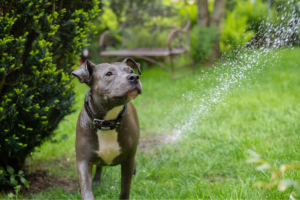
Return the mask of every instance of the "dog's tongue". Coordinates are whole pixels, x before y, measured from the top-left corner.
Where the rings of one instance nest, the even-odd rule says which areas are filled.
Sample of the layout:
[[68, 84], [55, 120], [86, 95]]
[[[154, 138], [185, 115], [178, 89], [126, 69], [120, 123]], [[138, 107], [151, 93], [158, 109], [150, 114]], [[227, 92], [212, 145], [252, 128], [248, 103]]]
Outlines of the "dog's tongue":
[[130, 100], [137, 96], [138, 92], [137, 90], [134, 90], [127, 93], [127, 95], [129, 100]]

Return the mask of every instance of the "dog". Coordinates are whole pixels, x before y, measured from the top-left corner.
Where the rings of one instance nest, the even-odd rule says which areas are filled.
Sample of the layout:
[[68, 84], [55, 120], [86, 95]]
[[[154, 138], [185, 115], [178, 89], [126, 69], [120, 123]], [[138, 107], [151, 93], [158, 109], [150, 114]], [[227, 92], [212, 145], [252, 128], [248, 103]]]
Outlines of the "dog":
[[[94, 183], [100, 183], [100, 178], [103, 166], [112, 166], [121, 165], [121, 190], [120, 199], [129, 199], [131, 182], [132, 178], [135, 173], [135, 156], [139, 140], [139, 121], [137, 115], [136, 110], [131, 101], [138, 95], [142, 93], [142, 85], [139, 79], [141, 73], [140, 64], [135, 61], [131, 58], [126, 58], [123, 62], [105, 63], [97, 65], [88, 60], [72, 73], [80, 82], [88, 85], [89, 89], [85, 97], [84, 106], [79, 115], [76, 127], [76, 164], [82, 199], [87, 200], [93, 200], [94, 198], [92, 191], [92, 169], [94, 164], [97, 165], [95, 177], [93, 178]], [[135, 74], [133, 69], [137, 68], [139, 75]]]

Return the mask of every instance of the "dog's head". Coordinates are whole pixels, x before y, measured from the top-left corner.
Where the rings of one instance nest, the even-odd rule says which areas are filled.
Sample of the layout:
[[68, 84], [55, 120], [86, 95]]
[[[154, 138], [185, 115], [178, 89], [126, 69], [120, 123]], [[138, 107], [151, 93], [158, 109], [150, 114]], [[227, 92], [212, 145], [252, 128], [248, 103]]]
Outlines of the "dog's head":
[[[86, 83], [91, 89], [93, 94], [107, 101], [116, 102], [113, 104], [117, 104], [121, 105], [125, 104], [138, 95], [142, 93], [142, 86], [138, 76], [141, 75], [140, 64], [136, 62], [131, 58], [127, 58], [122, 62], [108, 63], [104, 63], [97, 65], [88, 60], [79, 67], [79, 68], [72, 72], [72, 76], [73, 75], [78, 78], [81, 83]], [[137, 68], [139, 75], [134, 73], [133, 69]]]

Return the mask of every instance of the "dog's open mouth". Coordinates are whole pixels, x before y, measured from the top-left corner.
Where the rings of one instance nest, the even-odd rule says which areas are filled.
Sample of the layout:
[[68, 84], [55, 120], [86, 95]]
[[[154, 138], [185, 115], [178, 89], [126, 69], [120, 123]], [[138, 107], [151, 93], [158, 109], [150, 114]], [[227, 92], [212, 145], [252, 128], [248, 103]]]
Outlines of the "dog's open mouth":
[[132, 87], [126, 94], [126, 95], [128, 98], [130, 100], [136, 97], [137, 95], [142, 93], [140, 89], [137, 87]]
[[137, 89], [136, 89], [129, 91], [127, 94], [128, 99], [130, 99], [130, 100], [134, 98], [138, 95], [138, 93]]

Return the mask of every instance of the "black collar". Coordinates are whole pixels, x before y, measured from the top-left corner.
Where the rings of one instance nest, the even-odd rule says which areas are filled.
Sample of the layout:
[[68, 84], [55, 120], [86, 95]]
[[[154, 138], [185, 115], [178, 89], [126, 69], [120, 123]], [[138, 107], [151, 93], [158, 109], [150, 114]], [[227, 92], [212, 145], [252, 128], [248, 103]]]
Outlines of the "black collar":
[[121, 112], [118, 116], [116, 120], [104, 120], [98, 119], [92, 111], [89, 105], [88, 97], [90, 90], [91, 89], [89, 89], [86, 94], [85, 99], [84, 106], [86, 111], [89, 116], [93, 121], [93, 125], [100, 130], [105, 131], [112, 130], [116, 128], [120, 125], [120, 122], [122, 118], [125, 114], [127, 109], [127, 104], [126, 104]]

